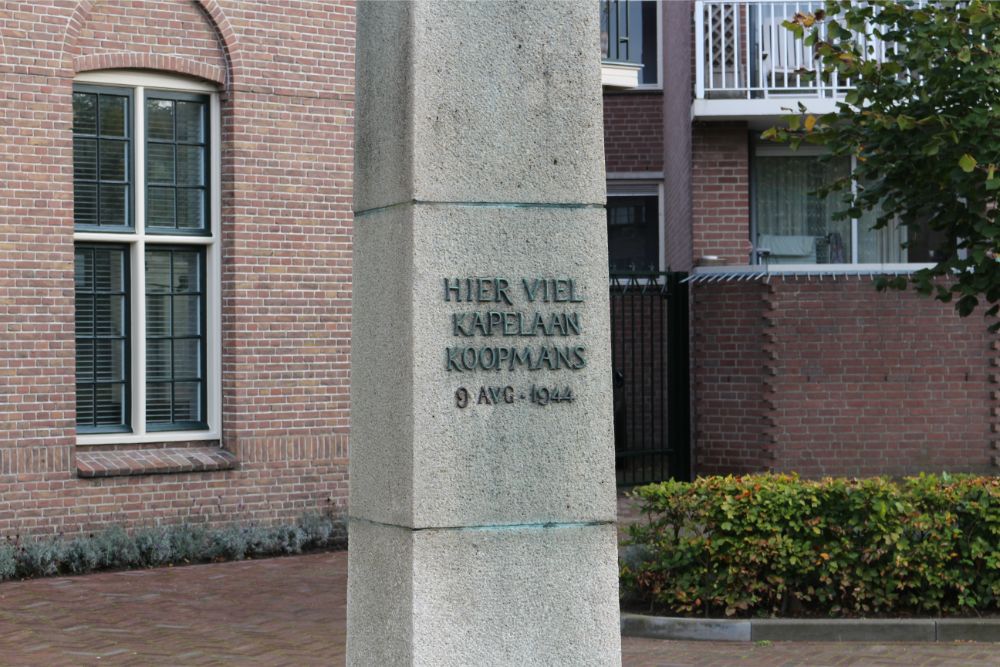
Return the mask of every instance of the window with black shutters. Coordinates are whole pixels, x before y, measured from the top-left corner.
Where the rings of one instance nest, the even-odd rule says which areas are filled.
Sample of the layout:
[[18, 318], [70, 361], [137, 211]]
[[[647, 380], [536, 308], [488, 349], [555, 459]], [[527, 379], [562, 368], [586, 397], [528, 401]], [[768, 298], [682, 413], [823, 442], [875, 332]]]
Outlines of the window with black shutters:
[[113, 230], [127, 230], [132, 227], [131, 187], [132, 183], [132, 162], [131, 119], [132, 95], [130, 90], [87, 86], [79, 86], [74, 89], [73, 104], [74, 223], [78, 229]]
[[128, 261], [127, 248], [120, 245], [80, 245], [75, 248], [75, 316], [77, 423], [78, 429], [117, 431], [127, 430], [129, 424], [128, 405], [129, 390], [128, 361]]
[[124, 71], [81, 74], [73, 91], [77, 431], [79, 444], [131, 443], [218, 438], [221, 407], [219, 327], [221, 304], [219, 299], [218, 186], [218, 100], [209, 85], [170, 75]]

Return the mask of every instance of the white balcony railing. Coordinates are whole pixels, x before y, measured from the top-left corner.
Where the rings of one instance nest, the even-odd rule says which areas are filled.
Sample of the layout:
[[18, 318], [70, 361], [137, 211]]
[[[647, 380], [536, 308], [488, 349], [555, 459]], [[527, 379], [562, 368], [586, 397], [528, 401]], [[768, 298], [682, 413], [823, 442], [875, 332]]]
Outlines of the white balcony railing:
[[[793, 37], [792, 32], [782, 26], [782, 22], [790, 19], [798, 12], [811, 12], [823, 6], [822, 0], [739, 0], [733, 1], [699, 0], [694, 3], [696, 65], [695, 96], [697, 100], [725, 99], [762, 100], [777, 98], [806, 98], [831, 100], [844, 95], [852, 86], [851, 80], [832, 75], [826, 78], [818, 76], [820, 64], [813, 56], [812, 49]], [[860, 34], [860, 38], [873, 48], [871, 57], [883, 61], [887, 50], [893, 47], [869, 34]], [[806, 70], [817, 73], [811, 80], [802, 74]], [[825, 34], [825, 25], [820, 24], [821, 34]]]

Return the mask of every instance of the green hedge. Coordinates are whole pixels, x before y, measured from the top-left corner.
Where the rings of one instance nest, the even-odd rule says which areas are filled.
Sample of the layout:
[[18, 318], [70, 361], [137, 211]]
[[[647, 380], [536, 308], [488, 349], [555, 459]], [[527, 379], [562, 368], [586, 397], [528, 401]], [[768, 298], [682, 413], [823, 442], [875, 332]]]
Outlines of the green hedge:
[[310, 550], [346, 547], [347, 536], [344, 522], [327, 514], [307, 513], [294, 523], [266, 527], [255, 523], [229, 525], [213, 528], [189, 524], [140, 528], [130, 532], [119, 526], [67, 540], [59, 536], [35, 539], [10, 536], [0, 541], [0, 581], [63, 574], [81, 574], [99, 570], [155, 567], [164, 565], [219, 561], [302, 553]]
[[805, 481], [793, 476], [763, 475], [702, 478], [692, 483], [670, 482], [640, 487], [633, 492], [646, 518], [633, 526], [621, 570], [623, 593], [664, 613], [695, 616], [759, 616], [818, 615], [834, 617], [997, 613], [1000, 606], [1000, 479], [965, 476], [924, 476], [894, 481], [885, 479]]

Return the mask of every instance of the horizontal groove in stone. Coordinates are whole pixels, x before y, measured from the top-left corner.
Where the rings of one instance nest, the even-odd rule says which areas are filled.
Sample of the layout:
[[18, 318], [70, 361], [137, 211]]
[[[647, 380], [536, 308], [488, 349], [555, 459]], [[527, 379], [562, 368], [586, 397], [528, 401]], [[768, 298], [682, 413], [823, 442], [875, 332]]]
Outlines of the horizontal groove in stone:
[[443, 206], [485, 208], [510, 208], [533, 209], [537, 208], [550, 209], [603, 209], [606, 205], [599, 203], [560, 203], [554, 202], [550, 203], [542, 202], [484, 202], [462, 201], [441, 201], [419, 200], [414, 199], [376, 207], [354, 211], [355, 218], [378, 212], [410, 205]]

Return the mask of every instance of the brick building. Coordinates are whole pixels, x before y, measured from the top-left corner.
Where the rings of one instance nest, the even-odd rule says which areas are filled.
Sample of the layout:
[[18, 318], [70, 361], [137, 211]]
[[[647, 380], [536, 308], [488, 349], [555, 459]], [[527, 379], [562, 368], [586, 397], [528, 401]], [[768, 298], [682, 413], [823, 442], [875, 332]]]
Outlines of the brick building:
[[689, 273], [690, 299], [691, 446], [694, 474], [777, 470], [813, 476], [892, 474], [943, 471], [998, 472], [992, 434], [1000, 429], [1000, 392], [997, 385], [998, 344], [981, 317], [959, 318], [950, 306], [907, 292], [876, 292], [872, 275], [904, 274], [933, 261], [933, 238], [899, 230], [871, 231], [869, 219], [833, 221], [834, 202], [810, 194], [817, 186], [850, 168], [848, 163], [821, 163], [816, 153], [793, 152], [760, 141], [758, 135], [801, 101], [813, 112], [827, 112], [844, 93], [844, 86], [819, 86], [796, 77], [795, 70], [812, 60], [779, 24], [800, 8], [792, 1], [731, 0], [696, 2], [602, 2], [604, 34], [605, 126], [612, 267]]
[[224, 0], [46, 0], [39, 2], [0, 2], [0, 126], [2, 133], [0, 208], [0, 533], [77, 533], [106, 525], [180, 521], [288, 521], [307, 511], [340, 510], [346, 501], [349, 388], [354, 11], [352, 2]]
[[[354, 14], [352, 2], [226, 0], [0, 1], [0, 126], [3, 130], [0, 201], [0, 533], [75, 534], [114, 524], [290, 520], [306, 511], [344, 511], [348, 456]], [[940, 469], [996, 472], [990, 434], [1000, 429], [1000, 391], [994, 389], [997, 352], [980, 319], [959, 320], [948, 306], [906, 293], [876, 294], [869, 275], [882, 270], [905, 271], [930, 258], [919, 247], [903, 258], [891, 239], [866, 233], [863, 220], [833, 227], [826, 204], [806, 196], [812, 181], [824, 175], [813, 158], [778, 153], [755, 138], [798, 98], [821, 107], [840, 93], [789, 84], [771, 16], [783, 3], [604, 2], [606, 76], [605, 117], [612, 271], [690, 273], [690, 309], [683, 304], [683, 340], [691, 343], [689, 378], [675, 376], [679, 361], [662, 344], [679, 312], [653, 303], [644, 317], [615, 328], [646, 345], [620, 378], [632, 394], [615, 392], [616, 424], [624, 448], [676, 438], [661, 406], [681, 407], [694, 423], [682, 446], [697, 473], [792, 469], [807, 475], [901, 473]], [[633, 282], [648, 293], [657, 280]], [[639, 302], [618, 300], [622, 312]]]

